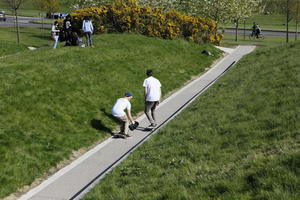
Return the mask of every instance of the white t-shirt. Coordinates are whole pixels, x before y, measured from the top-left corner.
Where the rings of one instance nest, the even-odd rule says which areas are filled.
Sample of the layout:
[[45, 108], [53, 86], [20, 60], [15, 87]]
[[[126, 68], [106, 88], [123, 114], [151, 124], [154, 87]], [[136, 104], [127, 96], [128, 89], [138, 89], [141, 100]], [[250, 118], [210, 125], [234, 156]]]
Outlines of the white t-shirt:
[[150, 77], [144, 80], [143, 87], [147, 88], [146, 89], [146, 101], [159, 101], [161, 96], [161, 84], [159, 80], [151, 76]]
[[129, 110], [131, 109], [131, 105], [128, 99], [124, 98], [119, 98], [114, 105], [112, 109], [112, 115], [116, 117], [122, 117], [126, 115], [127, 114], [123, 111], [126, 109]]

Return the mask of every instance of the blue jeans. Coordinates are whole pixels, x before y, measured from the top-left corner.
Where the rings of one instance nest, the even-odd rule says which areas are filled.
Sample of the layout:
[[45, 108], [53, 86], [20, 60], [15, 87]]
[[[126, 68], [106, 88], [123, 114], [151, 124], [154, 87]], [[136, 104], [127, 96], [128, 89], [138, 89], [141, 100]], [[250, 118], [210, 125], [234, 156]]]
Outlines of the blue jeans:
[[87, 47], [88, 46], [92, 46], [92, 42], [91, 35], [93, 33], [89, 32], [85, 32], [84, 34], [86, 38]]
[[54, 36], [54, 38], [53, 49], [56, 49], [58, 42], [59, 36]]

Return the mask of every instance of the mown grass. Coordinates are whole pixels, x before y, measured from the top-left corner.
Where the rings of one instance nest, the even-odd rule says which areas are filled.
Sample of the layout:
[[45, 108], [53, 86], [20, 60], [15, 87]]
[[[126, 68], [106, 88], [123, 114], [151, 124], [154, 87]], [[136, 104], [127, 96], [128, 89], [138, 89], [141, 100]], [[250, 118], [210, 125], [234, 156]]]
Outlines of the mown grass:
[[[20, 16], [35, 17], [39, 17], [42, 12], [43, 16], [45, 16], [46, 15], [44, 11], [39, 10], [34, 4], [34, 0], [27, 0], [23, 2], [18, 10], [18, 12]], [[3, 0], [1, 0], [0, 3], [0, 11], [4, 10], [5, 12], [6, 10], [7, 14], [12, 14], [12, 11], [9, 5]], [[65, 6], [65, 1], [61, 0], [60, 1], [59, 11], [64, 12], [68, 11], [66, 12], [73, 10]]]
[[9, 42], [5, 42], [0, 40], [0, 58], [7, 55], [14, 54], [18, 52], [21, 52], [26, 50], [26, 46], [22, 45], [18, 45], [15, 43]]
[[16, 33], [14, 28], [0, 28], [0, 57], [8, 56], [9, 55], [13, 55], [20, 52], [29, 51], [28, 47], [34, 47], [39, 48], [44, 47], [48, 48], [50, 47], [52, 42], [49, 37], [51, 31], [46, 29], [44, 30], [37, 28], [20, 28], [20, 43], [18, 46], [17, 42], [17, 38]]
[[[285, 44], [286, 42], [286, 38], [283, 36], [272, 36], [266, 35], [265, 34], [264, 39], [249, 39], [249, 35], [247, 34], [245, 35], [245, 39], [243, 34], [238, 35], [238, 40], [236, 43], [235, 39], [235, 35], [233, 34], [228, 34], [227, 32], [221, 42], [221, 46], [231, 47], [239, 45], [255, 45], [259, 47], [265, 47], [269, 46], [269, 47], [273, 46], [277, 46], [281, 44]], [[295, 39], [291, 37], [290, 36], [290, 41], [292, 41]]]
[[245, 200], [300, 200], [300, 105], [299, 101], [300, 71], [299, 65], [300, 57], [296, 56], [300, 49], [300, 42], [285, 46], [278, 46], [274, 48], [262, 48], [243, 59], [191, 105], [157, 134], [131, 155], [125, 161], [102, 180], [91, 192], [87, 194], [84, 200], [106, 199], [123, 200], [136, 199], [141, 200], [166, 199], [179, 200], [187, 199], [192, 200], [196, 199], [207, 200], [217, 199], [222, 200], [240, 199]]
[[[21, 46], [25, 46], [30, 47], [28, 46], [39, 47], [45, 47], [49, 46], [49, 48], [52, 44], [52, 42], [50, 38], [50, 30], [48, 29], [32, 28], [28, 27], [20, 28], [20, 42]], [[12, 28], [6, 28], [0, 27], [0, 41], [2, 44], [7, 43], [9, 43], [13, 45], [10, 49], [18, 49], [20, 48], [15, 48], [17, 45], [17, 37], [15, 28], [11, 27]], [[3, 48], [1, 44], [0, 48]]]
[[[135, 114], [143, 110], [143, 96], [142, 83], [145, 77], [145, 70], [151, 67], [163, 84], [163, 93], [165, 94], [181, 86], [193, 76], [202, 72], [211, 65], [214, 60], [218, 58], [220, 52], [210, 45], [200, 45], [182, 40], [171, 41], [128, 34], [106, 34], [93, 37], [96, 48], [67, 47], [55, 49], [44, 48], [34, 51], [28, 51], [2, 59], [0, 63], [0, 152], [1, 159], [0, 168], [0, 198], [5, 196], [28, 184], [64, 159], [68, 158], [74, 150], [90, 146], [94, 143], [110, 136], [110, 132], [116, 125], [109, 115], [113, 104], [117, 98], [122, 96], [126, 91], [131, 91], [134, 96], [132, 103], [133, 113]], [[200, 53], [205, 49], [212, 51], [215, 56], [206, 56]]]
[[[246, 29], [252, 29], [253, 23], [254, 22], [259, 24], [263, 31], [266, 30], [285, 31], [286, 31], [286, 17], [285, 15], [277, 14], [266, 15], [264, 14], [257, 14], [245, 20]], [[296, 24], [295, 19], [292, 19], [289, 23], [289, 31], [296, 31]], [[222, 24], [221, 26], [228, 28], [235, 28], [235, 24], [231, 23], [226, 23], [228, 24]], [[243, 28], [244, 27], [244, 23], [245, 22], [241, 21], [239, 27], [239, 28]]]

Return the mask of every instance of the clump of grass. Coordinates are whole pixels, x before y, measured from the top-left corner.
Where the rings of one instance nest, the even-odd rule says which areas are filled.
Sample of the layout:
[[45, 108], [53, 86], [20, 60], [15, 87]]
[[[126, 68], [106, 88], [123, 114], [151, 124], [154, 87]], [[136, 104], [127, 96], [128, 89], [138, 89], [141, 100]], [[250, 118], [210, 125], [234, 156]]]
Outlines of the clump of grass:
[[101, 199], [118, 199], [122, 200], [137, 199], [200, 199], [204, 200], [215, 199], [235, 199], [252, 200], [256, 199], [273, 200], [295, 200], [300, 198], [300, 145], [300, 109], [299, 102], [300, 70], [299, 65], [300, 59], [297, 55], [300, 49], [300, 42], [273, 48], [260, 49], [240, 61], [232, 70], [228, 72], [214, 85], [167, 126], [130, 156], [87, 195], [84, 200]]
[[[182, 40], [165, 40], [129, 34], [106, 34], [94, 37], [95, 48], [68, 47], [55, 49], [43, 48], [36, 51], [19, 53], [18, 57], [10, 56], [1, 60], [0, 65], [0, 153], [1, 157], [0, 170], [0, 197], [3, 197], [30, 183], [36, 178], [40, 176], [60, 161], [69, 157], [71, 152], [90, 145], [109, 136], [109, 132], [117, 125], [109, 116], [113, 103], [127, 91], [131, 91], [134, 96], [132, 107], [135, 114], [143, 110], [143, 94], [142, 85], [146, 69], [152, 68], [157, 76], [161, 81], [163, 86], [163, 93], [165, 94], [181, 86], [192, 77], [202, 72], [211, 65], [213, 61], [219, 57], [220, 52], [211, 45], [200, 45]], [[205, 56], [200, 53], [205, 49], [211, 51], [215, 56]]]
[[17, 45], [16, 43], [0, 41], [0, 58], [2, 58], [7, 55], [13, 54], [27, 50], [25, 49], [27, 48], [23, 45]]
[[[34, 28], [30, 27], [21, 27], [20, 30], [20, 45], [17, 45], [17, 37], [15, 28], [11, 27], [7, 27], [9, 28], [0, 28], [0, 45], [1, 43], [0, 49], [5, 48], [9, 49], [8, 50], [5, 55], [12, 54], [13, 54], [21, 50], [25, 47], [33, 46], [34, 47], [50, 47], [53, 41], [51, 41], [50, 36], [50, 34], [51, 30], [47, 29]], [[4, 50], [0, 50], [0, 53], [4, 52]]]

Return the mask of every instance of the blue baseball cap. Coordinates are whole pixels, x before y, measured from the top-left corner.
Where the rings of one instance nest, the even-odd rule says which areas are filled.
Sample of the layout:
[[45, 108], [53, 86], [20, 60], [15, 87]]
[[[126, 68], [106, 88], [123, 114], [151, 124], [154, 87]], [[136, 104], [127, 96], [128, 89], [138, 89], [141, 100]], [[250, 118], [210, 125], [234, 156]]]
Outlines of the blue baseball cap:
[[132, 97], [133, 96], [130, 92], [126, 92], [125, 95], [127, 97]]

